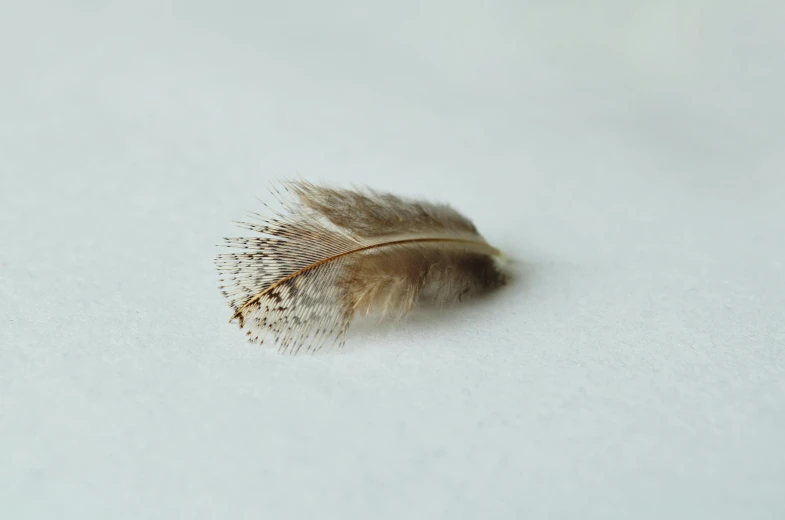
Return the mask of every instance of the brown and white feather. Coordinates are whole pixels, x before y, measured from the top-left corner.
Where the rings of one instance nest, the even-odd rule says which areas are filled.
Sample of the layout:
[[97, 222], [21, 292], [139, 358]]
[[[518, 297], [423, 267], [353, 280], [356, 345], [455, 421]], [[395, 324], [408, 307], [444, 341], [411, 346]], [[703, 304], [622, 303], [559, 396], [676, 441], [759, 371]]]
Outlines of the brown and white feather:
[[502, 254], [487, 243], [468, 219], [447, 205], [403, 199], [393, 195], [366, 190], [335, 189], [298, 181], [282, 183], [282, 190], [273, 190], [282, 208], [267, 218], [253, 213], [253, 220], [237, 224], [262, 236], [226, 238], [224, 243], [234, 251], [219, 255], [216, 260], [222, 283], [221, 290], [234, 311], [233, 316], [252, 342], [274, 341], [281, 352], [317, 351], [327, 344], [342, 345], [353, 317], [358, 314], [398, 318], [405, 316], [420, 302], [452, 303], [487, 291], [504, 283], [505, 275], [499, 264]]

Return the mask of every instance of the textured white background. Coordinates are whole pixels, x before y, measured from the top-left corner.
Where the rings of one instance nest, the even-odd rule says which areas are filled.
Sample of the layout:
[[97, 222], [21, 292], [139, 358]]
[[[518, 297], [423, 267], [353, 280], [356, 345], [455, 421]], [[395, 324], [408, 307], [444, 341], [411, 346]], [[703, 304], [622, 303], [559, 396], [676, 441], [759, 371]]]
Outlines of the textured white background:
[[[785, 518], [785, 5], [782, 1], [422, 2], [102, 2], [3, 2], [0, 35], [0, 506], [1, 518], [358, 518]], [[439, 317], [353, 334], [343, 355], [285, 358], [243, 342], [219, 293], [212, 260], [221, 237], [235, 232], [229, 222], [256, 208], [270, 180], [291, 177], [376, 188], [446, 201], [471, 217], [489, 240], [525, 263], [523, 280], [492, 298]]]

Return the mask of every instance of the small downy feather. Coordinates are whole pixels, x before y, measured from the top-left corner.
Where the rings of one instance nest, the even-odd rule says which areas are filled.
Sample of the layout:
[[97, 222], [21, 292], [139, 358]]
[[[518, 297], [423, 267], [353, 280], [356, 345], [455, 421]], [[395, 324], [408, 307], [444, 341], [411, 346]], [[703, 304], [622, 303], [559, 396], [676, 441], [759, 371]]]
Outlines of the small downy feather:
[[222, 282], [221, 290], [234, 311], [231, 321], [237, 320], [251, 342], [275, 341], [280, 352], [317, 351], [325, 345], [342, 346], [351, 321], [356, 314], [401, 318], [410, 312], [418, 302], [453, 303], [498, 287], [505, 282], [501, 252], [487, 243], [469, 220], [447, 205], [403, 199], [393, 195], [366, 190], [335, 189], [298, 181], [282, 183], [282, 190], [273, 189], [282, 209], [265, 218], [253, 213], [250, 221], [236, 224], [262, 236], [223, 239], [232, 252], [218, 255], [216, 262]]

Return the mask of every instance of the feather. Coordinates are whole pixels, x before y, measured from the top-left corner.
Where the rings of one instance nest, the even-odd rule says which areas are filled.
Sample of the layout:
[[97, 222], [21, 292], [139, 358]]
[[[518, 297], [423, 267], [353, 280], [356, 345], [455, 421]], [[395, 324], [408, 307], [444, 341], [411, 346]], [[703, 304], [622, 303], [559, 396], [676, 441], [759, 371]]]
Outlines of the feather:
[[393, 195], [366, 190], [341, 190], [298, 181], [282, 183], [282, 190], [273, 190], [282, 209], [265, 218], [255, 213], [250, 221], [236, 224], [261, 236], [223, 239], [233, 251], [217, 256], [216, 263], [221, 279], [221, 290], [234, 311], [231, 321], [237, 320], [251, 342], [261, 343], [270, 337], [284, 353], [317, 350], [326, 344], [342, 346], [351, 321], [356, 314], [401, 318], [410, 312], [418, 302], [453, 303], [503, 285], [506, 278], [501, 266], [503, 255], [480, 235], [471, 221], [447, 205], [403, 199]]

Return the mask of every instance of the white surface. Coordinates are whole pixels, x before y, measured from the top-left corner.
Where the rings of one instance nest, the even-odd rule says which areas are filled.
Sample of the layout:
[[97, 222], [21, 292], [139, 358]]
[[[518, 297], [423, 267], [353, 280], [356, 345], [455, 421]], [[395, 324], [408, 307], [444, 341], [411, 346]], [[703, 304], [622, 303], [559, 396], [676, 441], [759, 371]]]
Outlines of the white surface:
[[[111, 7], [98, 2], [18, 2], [3, 7], [0, 39], [0, 518], [785, 518], [785, 102], [784, 3], [706, 2], [586, 2], [430, 3], [320, 3], [131, 2]], [[297, 177], [346, 185], [353, 183], [447, 201], [471, 217], [489, 240], [527, 264], [526, 280], [485, 301], [441, 317], [352, 335], [346, 352], [334, 357], [283, 357], [243, 342], [219, 293], [212, 261], [220, 237], [235, 233], [229, 222], [256, 208], [272, 178]]]

